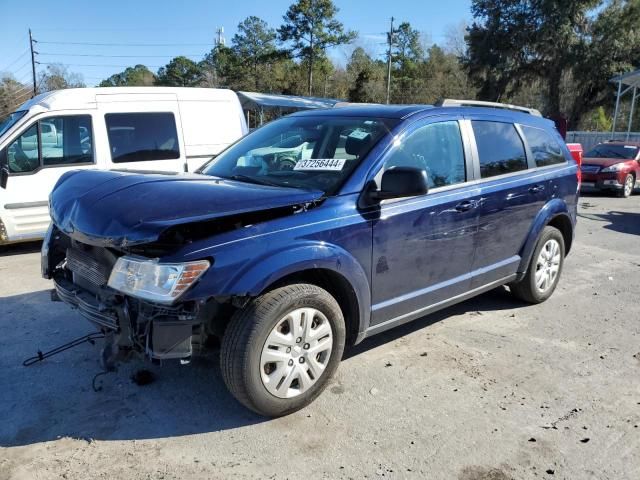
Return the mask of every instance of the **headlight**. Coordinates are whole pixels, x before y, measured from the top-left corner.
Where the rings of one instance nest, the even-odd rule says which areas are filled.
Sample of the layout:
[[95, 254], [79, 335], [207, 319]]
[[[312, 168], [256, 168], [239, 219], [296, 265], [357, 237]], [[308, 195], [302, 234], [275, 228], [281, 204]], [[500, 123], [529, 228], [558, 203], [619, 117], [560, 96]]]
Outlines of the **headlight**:
[[141, 259], [125, 256], [118, 259], [110, 275], [108, 285], [112, 288], [126, 294], [140, 298], [163, 303], [172, 303], [190, 287], [209, 268], [210, 264], [207, 260], [183, 263], [160, 263], [154, 260]]
[[601, 172], [604, 173], [608, 173], [620, 171], [624, 169], [626, 165], [623, 163], [618, 163], [602, 169]]

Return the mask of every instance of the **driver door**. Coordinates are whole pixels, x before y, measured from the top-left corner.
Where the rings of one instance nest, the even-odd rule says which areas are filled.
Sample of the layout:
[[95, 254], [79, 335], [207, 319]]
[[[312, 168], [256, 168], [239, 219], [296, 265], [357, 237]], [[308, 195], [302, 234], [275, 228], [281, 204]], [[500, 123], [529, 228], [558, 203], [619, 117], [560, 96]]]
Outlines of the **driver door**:
[[372, 330], [380, 330], [421, 316], [432, 306], [436, 306], [468, 291], [470, 287], [470, 271], [473, 264], [478, 223], [479, 204], [478, 189], [470, 182], [473, 178], [471, 153], [466, 136], [465, 124], [457, 118], [423, 121], [413, 125], [386, 156], [383, 167], [376, 177], [378, 184], [384, 170], [396, 166], [423, 168], [428, 172], [430, 191], [424, 196], [382, 201], [378, 219], [373, 221], [372, 296]]
[[0, 192], [2, 199], [2, 219], [7, 230], [8, 239], [12, 241], [43, 237], [50, 222], [48, 207], [48, 197], [61, 175], [68, 171], [80, 168], [95, 168], [92, 122], [92, 117], [88, 114], [61, 114], [42, 117], [21, 132], [6, 147], [6, 157], [9, 173], [6, 188]]

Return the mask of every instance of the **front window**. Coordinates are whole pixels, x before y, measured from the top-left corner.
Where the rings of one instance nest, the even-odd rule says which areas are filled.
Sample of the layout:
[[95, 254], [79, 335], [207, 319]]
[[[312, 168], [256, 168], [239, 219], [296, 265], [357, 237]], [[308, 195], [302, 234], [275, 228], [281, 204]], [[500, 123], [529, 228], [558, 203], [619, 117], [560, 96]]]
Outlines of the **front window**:
[[639, 150], [638, 146], [618, 144], [599, 144], [583, 156], [586, 158], [591, 158], [620, 159], [631, 160], [636, 158]]
[[26, 109], [21, 111], [17, 111], [12, 113], [5, 117], [0, 120], [0, 136], [10, 129], [14, 125], [27, 113]]
[[203, 174], [251, 183], [325, 191], [329, 195], [334, 194], [372, 148], [397, 124], [397, 120], [360, 117], [319, 117], [293, 116], [275, 121], [255, 131], [224, 152], [201, 170]]
[[426, 171], [428, 175], [429, 188], [435, 188], [458, 184], [466, 181], [466, 170], [463, 144], [459, 125], [457, 121], [446, 121], [426, 125], [413, 132], [396, 147], [385, 161], [384, 170], [399, 166], [418, 168]]
[[94, 163], [93, 150], [91, 115], [70, 115], [70, 116], [48, 117], [41, 120], [34, 124], [8, 146], [7, 155], [8, 165], [10, 173], [25, 173], [34, 172], [41, 167], [68, 166]]

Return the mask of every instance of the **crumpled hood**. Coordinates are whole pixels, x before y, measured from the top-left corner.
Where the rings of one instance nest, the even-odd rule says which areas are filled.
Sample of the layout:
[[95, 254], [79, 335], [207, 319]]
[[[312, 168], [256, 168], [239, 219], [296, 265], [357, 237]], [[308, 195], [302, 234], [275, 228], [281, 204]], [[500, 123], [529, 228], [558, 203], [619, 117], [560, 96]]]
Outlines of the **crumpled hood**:
[[176, 225], [204, 221], [239, 214], [308, 203], [320, 199], [324, 192], [289, 188], [271, 187], [220, 179], [204, 175], [181, 175], [141, 174], [111, 171], [85, 170], [69, 172], [61, 177], [50, 196], [50, 210], [52, 219], [57, 227], [74, 238], [97, 245], [110, 246], [124, 246], [151, 242], [156, 240], [165, 229]]

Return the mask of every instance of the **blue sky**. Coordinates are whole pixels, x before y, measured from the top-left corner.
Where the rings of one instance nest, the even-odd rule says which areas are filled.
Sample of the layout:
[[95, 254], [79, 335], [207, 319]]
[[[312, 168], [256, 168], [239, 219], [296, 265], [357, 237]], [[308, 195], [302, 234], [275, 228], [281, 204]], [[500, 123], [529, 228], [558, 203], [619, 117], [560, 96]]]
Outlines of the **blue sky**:
[[[39, 69], [45, 68], [45, 63], [62, 63], [68, 65], [71, 71], [82, 74], [87, 85], [93, 85], [130, 65], [141, 63], [148, 65], [153, 72], [177, 55], [185, 55], [197, 61], [212, 47], [216, 28], [223, 25], [227, 44], [231, 39], [238, 23], [249, 15], [260, 16], [274, 28], [282, 24], [282, 16], [293, 0], [247, 0], [233, 1], [203, 0], [113, 0], [99, 3], [88, 0], [47, 1], [43, 0], [0, 0], [0, 72], [9, 71], [20, 81], [29, 82], [31, 74], [28, 51], [28, 28], [32, 29], [34, 38], [39, 41], [37, 45]], [[371, 51], [382, 52], [390, 17], [408, 21], [417, 29], [429, 35], [433, 42], [441, 42], [448, 27], [470, 19], [470, 0], [448, 0], [444, 1], [422, 0], [334, 0], [340, 10], [338, 17], [347, 27], [360, 33], [360, 43]], [[347, 52], [340, 48], [331, 52], [331, 56], [339, 63], [345, 63]], [[85, 45], [89, 43], [114, 45]], [[66, 42], [61, 44], [44, 42]]]

